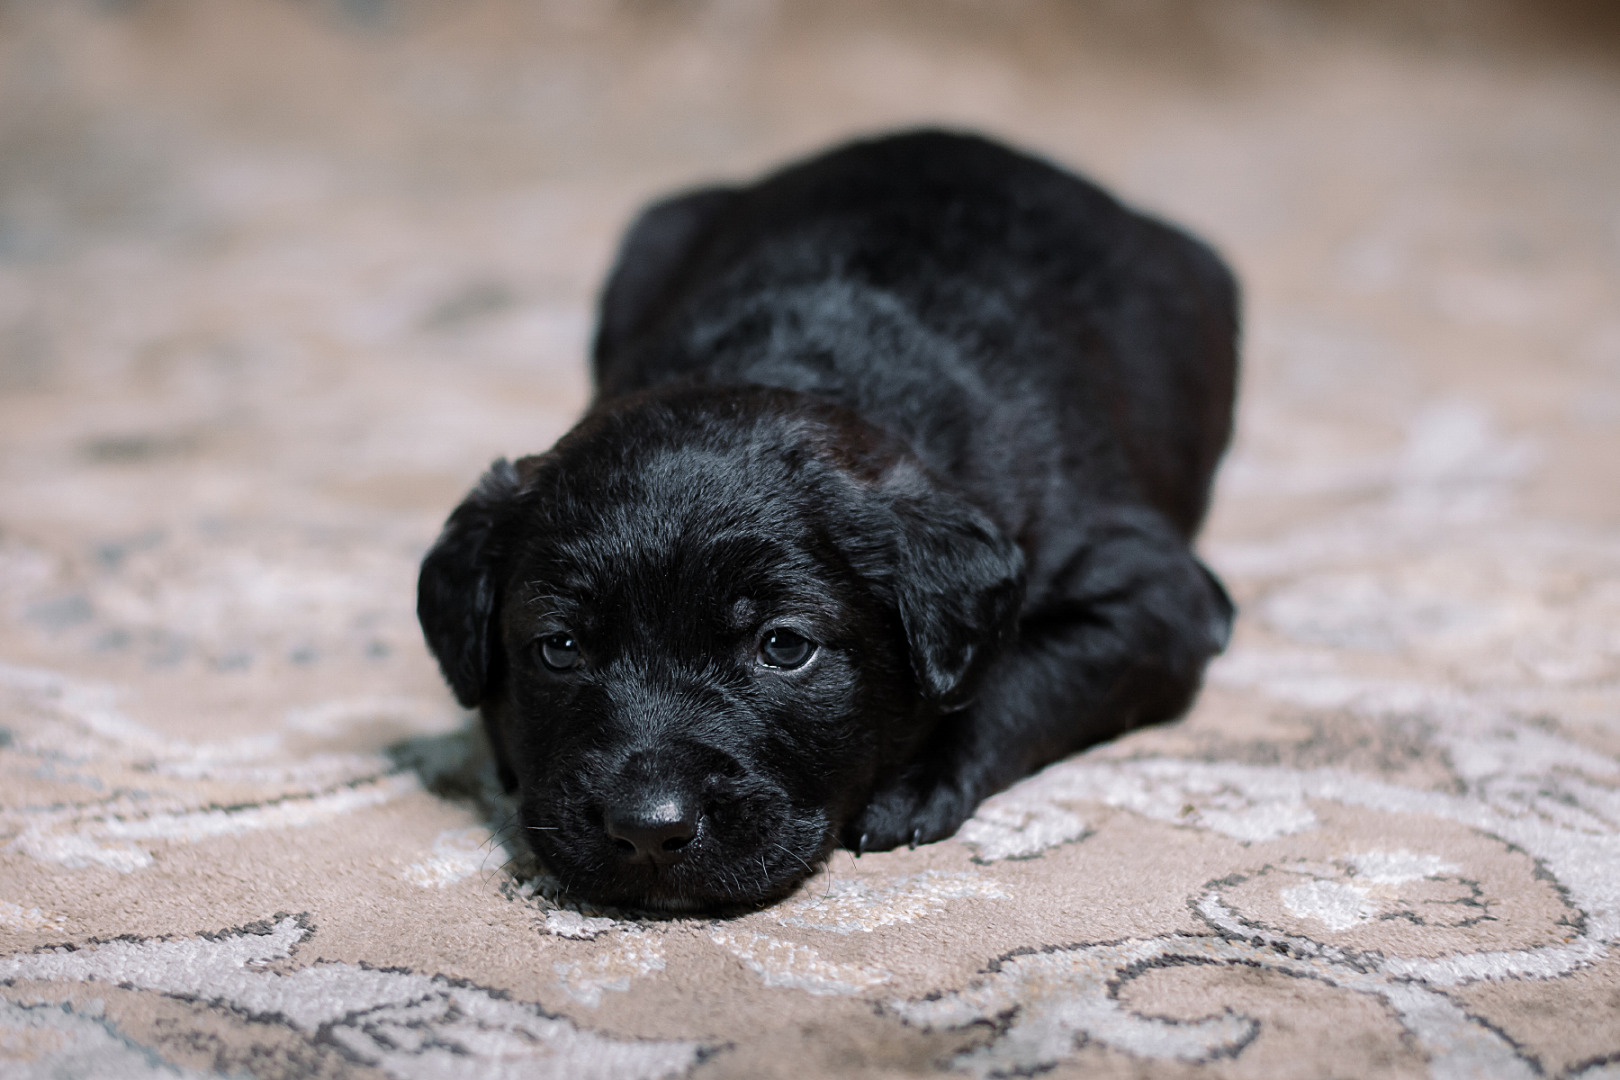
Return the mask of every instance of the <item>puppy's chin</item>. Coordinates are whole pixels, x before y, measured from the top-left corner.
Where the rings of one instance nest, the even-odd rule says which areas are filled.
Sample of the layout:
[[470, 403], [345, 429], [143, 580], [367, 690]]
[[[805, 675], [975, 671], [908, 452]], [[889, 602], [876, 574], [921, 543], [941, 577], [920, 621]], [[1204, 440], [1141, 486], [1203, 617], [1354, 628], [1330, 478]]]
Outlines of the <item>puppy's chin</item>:
[[[709, 873], [658, 876], [629, 882], [623, 874], [597, 876], [572, 872], [553, 858], [539, 853], [540, 860], [556, 874], [569, 898], [597, 906], [674, 915], [701, 913], [723, 914], [727, 912], [757, 908], [786, 897], [810, 875], [800, 866], [790, 873], [763, 878], [757, 869], [751, 879], [745, 879], [739, 871], [719, 872], [720, 882], [713, 881]], [[825, 856], [807, 861], [812, 868], [819, 868]], [[712, 887], [717, 883], [727, 886], [719, 889]]]

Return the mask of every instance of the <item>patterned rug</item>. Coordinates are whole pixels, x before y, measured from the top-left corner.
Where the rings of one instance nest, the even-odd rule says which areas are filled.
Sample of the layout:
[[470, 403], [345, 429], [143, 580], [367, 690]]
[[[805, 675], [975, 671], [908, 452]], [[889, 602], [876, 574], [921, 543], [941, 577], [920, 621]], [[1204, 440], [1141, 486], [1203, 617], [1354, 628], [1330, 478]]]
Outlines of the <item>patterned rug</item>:
[[[1620, 71], [1586, 34], [1487, 3], [1466, 32], [1424, 4], [1384, 23], [1297, 3], [1157, 7], [825, 4], [152, 3], [0, 5], [0, 1077], [448, 1078], [1061, 1077], [1620, 1077], [1620, 170]], [[654, 919], [569, 905], [515, 846], [472, 725], [442, 687], [413, 620], [415, 566], [443, 517], [491, 457], [542, 449], [579, 413], [593, 290], [637, 202], [670, 186], [754, 171], [839, 136], [922, 119], [977, 126], [1053, 155], [1206, 234], [1231, 256], [1248, 288], [1240, 432], [1202, 548], [1242, 607], [1235, 640], [1190, 716], [1060, 763], [988, 802], [952, 841], [857, 859], [843, 851], [790, 899], [745, 917]]]

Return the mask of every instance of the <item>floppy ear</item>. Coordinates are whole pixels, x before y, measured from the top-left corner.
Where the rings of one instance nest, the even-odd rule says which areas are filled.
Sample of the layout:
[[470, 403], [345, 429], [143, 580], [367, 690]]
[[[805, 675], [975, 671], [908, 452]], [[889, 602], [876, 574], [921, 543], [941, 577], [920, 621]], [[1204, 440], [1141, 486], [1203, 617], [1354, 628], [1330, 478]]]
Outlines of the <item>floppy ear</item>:
[[898, 562], [892, 582], [908, 643], [912, 666], [923, 694], [949, 710], [967, 706], [978, 670], [1014, 629], [1025, 588], [1023, 552], [987, 516], [960, 497], [942, 489], [918, 472], [912, 472], [892, 504], [899, 526]]
[[509, 502], [521, 488], [518, 471], [504, 459], [498, 459], [448, 519], [436, 543], [424, 559], [419, 577], [417, 613], [428, 645], [461, 706], [473, 709], [481, 701], [489, 672], [492, 625], [495, 609], [495, 553], [492, 538]]

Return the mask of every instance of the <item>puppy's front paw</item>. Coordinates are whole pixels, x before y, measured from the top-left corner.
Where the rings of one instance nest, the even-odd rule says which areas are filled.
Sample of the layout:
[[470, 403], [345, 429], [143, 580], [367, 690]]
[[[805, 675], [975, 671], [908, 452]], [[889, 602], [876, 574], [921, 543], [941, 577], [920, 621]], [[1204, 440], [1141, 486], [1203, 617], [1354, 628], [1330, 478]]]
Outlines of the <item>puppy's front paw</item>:
[[938, 784], [924, 792], [904, 784], [878, 792], [867, 806], [845, 825], [842, 835], [842, 845], [858, 855], [865, 851], [884, 851], [906, 844], [912, 847], [946, 838], [953, 834], [972, 812], [977, 801], [950, 784]]

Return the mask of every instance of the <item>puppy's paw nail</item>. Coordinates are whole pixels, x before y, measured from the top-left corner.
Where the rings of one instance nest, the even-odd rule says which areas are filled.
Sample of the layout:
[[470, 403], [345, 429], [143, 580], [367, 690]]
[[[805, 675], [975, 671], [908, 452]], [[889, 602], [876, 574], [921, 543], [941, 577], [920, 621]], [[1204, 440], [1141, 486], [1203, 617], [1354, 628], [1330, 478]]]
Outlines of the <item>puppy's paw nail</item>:
[[868, 833], [862, 832], [859, 837], [855, 851], [855, 857], [858, 858], [864, 853], [868, 842]]
[[920, 827], [915, 827], [912, 832], [909, 843], [910, 850], [915, 850], [919, 843], [922, 831]]

